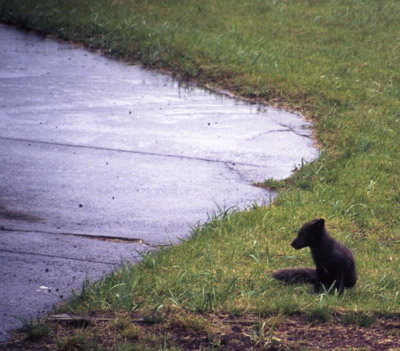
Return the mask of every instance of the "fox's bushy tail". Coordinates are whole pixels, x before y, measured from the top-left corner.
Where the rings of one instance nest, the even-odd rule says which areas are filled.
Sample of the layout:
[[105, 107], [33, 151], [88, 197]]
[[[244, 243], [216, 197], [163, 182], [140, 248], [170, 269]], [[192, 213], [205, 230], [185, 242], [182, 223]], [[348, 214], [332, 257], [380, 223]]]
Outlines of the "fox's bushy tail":
[[272, 274], [273, 278], [274, 278], [287, 284], [308, 283], [315, 284], [317, 279], [316, 274], [316, 270], [309, 268], [298, 268], [296, 269], [284, 269], [276, 271]]

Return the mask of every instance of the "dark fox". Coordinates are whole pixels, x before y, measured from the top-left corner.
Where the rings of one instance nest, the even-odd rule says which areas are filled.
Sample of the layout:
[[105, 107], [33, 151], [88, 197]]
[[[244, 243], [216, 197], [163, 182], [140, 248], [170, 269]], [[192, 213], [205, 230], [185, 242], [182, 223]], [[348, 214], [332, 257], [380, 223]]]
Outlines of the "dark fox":
[[292, 269], [285, 269], [279, 270], [273, 273], [273, 277], [288, 284], [301, 283], [310, 283], [314, 285], [314, 291], [319, 292], [324, 289], [327, 290], [333, 287], [341, 293], [347, 288], [353, 287], [356, 283], [357, 279], [357, 275], [354, 258], [352, 252], [346, 247], [332, 238], [326, 230], [325, 225], [325, 220], [321, 218], [313, 220], [304, 224], [298, 232], [298, 236], [292, 241], [291, 246], [297, 250], [306, 247], [310, 247], [311, 254], [317, 269], [306, 268]]

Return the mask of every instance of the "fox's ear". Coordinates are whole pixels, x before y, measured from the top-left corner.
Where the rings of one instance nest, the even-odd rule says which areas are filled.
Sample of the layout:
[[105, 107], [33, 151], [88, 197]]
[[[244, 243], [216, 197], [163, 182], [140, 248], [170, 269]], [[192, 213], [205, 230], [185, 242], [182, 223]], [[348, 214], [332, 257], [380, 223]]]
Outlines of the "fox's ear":
[[325, 225], [325, 220], [322, 218], [321, 218], [317, 220], [315, 224], [320, 228], [323, 229]]

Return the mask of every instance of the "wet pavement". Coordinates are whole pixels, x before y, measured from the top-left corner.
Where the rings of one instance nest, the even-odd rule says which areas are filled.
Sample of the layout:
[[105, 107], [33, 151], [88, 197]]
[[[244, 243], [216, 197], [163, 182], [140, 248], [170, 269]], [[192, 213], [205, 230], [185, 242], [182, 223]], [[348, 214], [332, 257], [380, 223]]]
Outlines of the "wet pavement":
[[[189, 236], [191, 226], [206, 220], [208, 215], [230, 207], [246, 208], [255, 202], [259, 204], [268, 203], [271, 194], [251, 184], [270, 177], [281, 178], [289, 176], [295, 165], [315, 159], [317, 152], [312, 146], [310, 125], [300, 116], [216, 94], [197, 87], [183, 85], [166, 75], [119, 63], [69, 44], [57, 42], [0, 25], [0, 189], [0, 341], [8, 337], [10, 329], [21, 326], [21, 319], [31, 319], [49, 311], [56, 303], [68, 297], [73, 289], [79, 290], [85, 278], [94, 280], [118, 266], [124, 260], [137, 261], [142, 253], [162, 245], [169, 245]], [[104, 240], [108, 237], [120, 240]]]

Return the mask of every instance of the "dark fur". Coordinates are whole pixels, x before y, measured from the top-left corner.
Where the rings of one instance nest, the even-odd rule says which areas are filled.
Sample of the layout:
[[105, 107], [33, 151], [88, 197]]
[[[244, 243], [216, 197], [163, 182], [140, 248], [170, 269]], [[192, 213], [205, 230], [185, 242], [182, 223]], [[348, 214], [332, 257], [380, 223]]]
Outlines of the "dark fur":
[[333, 285], [341, 294], [345, 288], [352, 288], [356, 283], [357, 279], [357, 275], [354, 258], [350, 250], [346, 247], [331, 237], [325, 228], [325, 223], [324, 219], [315, 219], [304, 224], [298, 232], [298, 235], [290, 245], [297, 250], [306, 247], [310, 247], [311, 254], [317, 269], [305, 268], [279, 270], [273, 273], [273, 277], [288, 284], [299, 283], [310, 283], [314, 285], [314, 291], [319, 292], [323, 288], [327, 290]]

